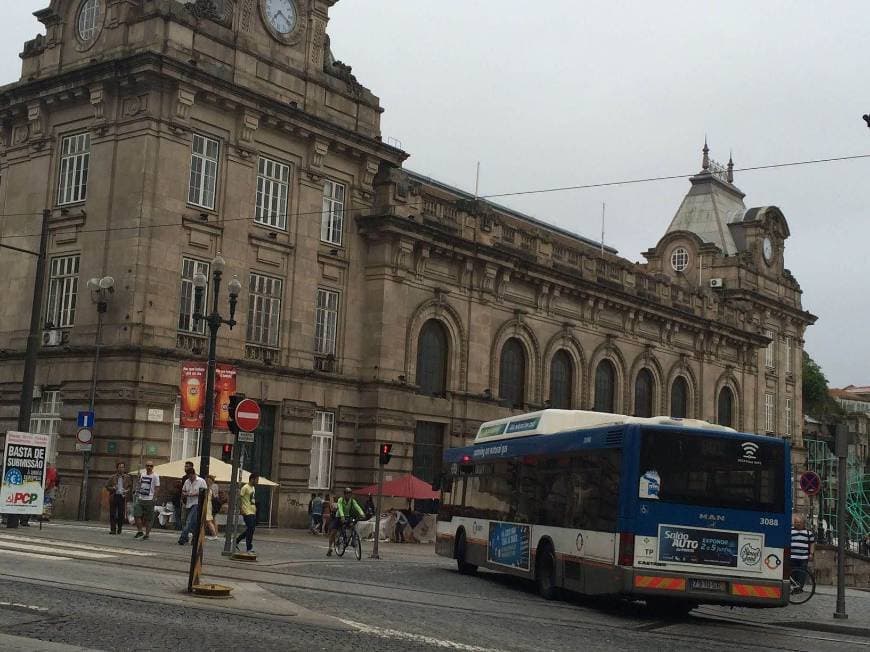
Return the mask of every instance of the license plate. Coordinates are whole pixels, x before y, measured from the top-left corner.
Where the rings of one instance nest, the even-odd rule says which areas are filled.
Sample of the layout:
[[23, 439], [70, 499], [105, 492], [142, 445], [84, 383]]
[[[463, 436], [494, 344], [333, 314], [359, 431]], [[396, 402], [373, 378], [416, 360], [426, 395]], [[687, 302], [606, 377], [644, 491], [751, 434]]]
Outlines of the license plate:
[[689, 578], [688, 587], [691, 590], [695, 590], [711, 592], [727, 592], [727, 581], [693, 578]]

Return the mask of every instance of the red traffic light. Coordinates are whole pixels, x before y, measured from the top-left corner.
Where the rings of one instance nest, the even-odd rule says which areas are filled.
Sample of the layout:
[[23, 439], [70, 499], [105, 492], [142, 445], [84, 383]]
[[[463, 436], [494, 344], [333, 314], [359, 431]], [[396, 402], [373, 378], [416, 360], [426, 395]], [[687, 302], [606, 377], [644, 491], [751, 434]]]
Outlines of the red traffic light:
[[383, 443], [380, 445], [379, 456], [379, 461], [382, 466], [388, 464], [391, 458], [391, 454], [392, 444], [387, 443]]
[[224, 463], [230, 463], [232, 458], [233, 444], [225, 443], [227, 444], [223, 444], [221, 458]]

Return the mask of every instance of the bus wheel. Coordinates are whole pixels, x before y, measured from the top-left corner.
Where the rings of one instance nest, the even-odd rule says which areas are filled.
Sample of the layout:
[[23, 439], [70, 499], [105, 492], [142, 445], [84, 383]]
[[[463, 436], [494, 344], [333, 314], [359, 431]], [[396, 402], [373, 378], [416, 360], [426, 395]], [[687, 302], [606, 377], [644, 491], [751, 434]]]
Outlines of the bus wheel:
[[538, 591], [541, 596], [548, 600], [557, 600], [560, 596], [560, 591], [556, 581], [556, 560], [554, 551], [550, 543], [544, 543], [538, 548], [536, 556], [535, 578]]
[[460, 574], [469, 575], [476, 573], [478, 566], [466, 562], [467, 544], [464, 530], [459, 533], [456, 543], [455, 554], [457, 562], [458, 571]]

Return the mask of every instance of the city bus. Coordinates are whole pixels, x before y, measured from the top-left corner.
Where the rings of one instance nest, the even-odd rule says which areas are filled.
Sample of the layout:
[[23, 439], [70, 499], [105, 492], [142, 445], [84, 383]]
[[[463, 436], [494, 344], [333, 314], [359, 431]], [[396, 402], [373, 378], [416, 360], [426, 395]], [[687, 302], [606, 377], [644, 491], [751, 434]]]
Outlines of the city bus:
[[788, 562], [791, 520], [790, 446], [785, 440], [740, 432], [704, 421], [666, 417], [641, 418], [595, 412], [549, 409], [483, 423], [472, 445], [445, 451], [436, 537], [436, 553], [456, 560], [460, 573], [469, 574], [481, 567], [532, 579], [543, 597], [554, 600], [563, 589], [588, 595], [617, 596], [646, 601], [651, 607], [671, 613], [686, 612], [703, 603], [775, 608], [789, 604]]

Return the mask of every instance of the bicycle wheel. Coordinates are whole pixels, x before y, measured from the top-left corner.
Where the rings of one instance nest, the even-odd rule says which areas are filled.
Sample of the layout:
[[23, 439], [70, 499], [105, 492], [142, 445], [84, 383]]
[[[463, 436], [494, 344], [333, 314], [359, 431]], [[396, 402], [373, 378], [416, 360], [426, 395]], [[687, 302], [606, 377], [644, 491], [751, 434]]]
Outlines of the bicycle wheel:
[[796, 568], [791, 571], [789, 578], [790, 582], [790, 589], [789, 600], [790, 604], [797, 605], [806, 603], [814, 594], [815, 590], [815, 580], [812, 574], [807, 570], [803, 568]]
[[338, 557], [342, 557], [347, 547], [348, 543], [346, 532], [345, 532], [343, 527], [339, 532], [335, 542], [335, 551]]
[[357, 560], [361, 560], [362, 554], [361, 540], [355, 528], [352, 533], [351, 542], [351, 547], [353, 547], [355, 555]]

